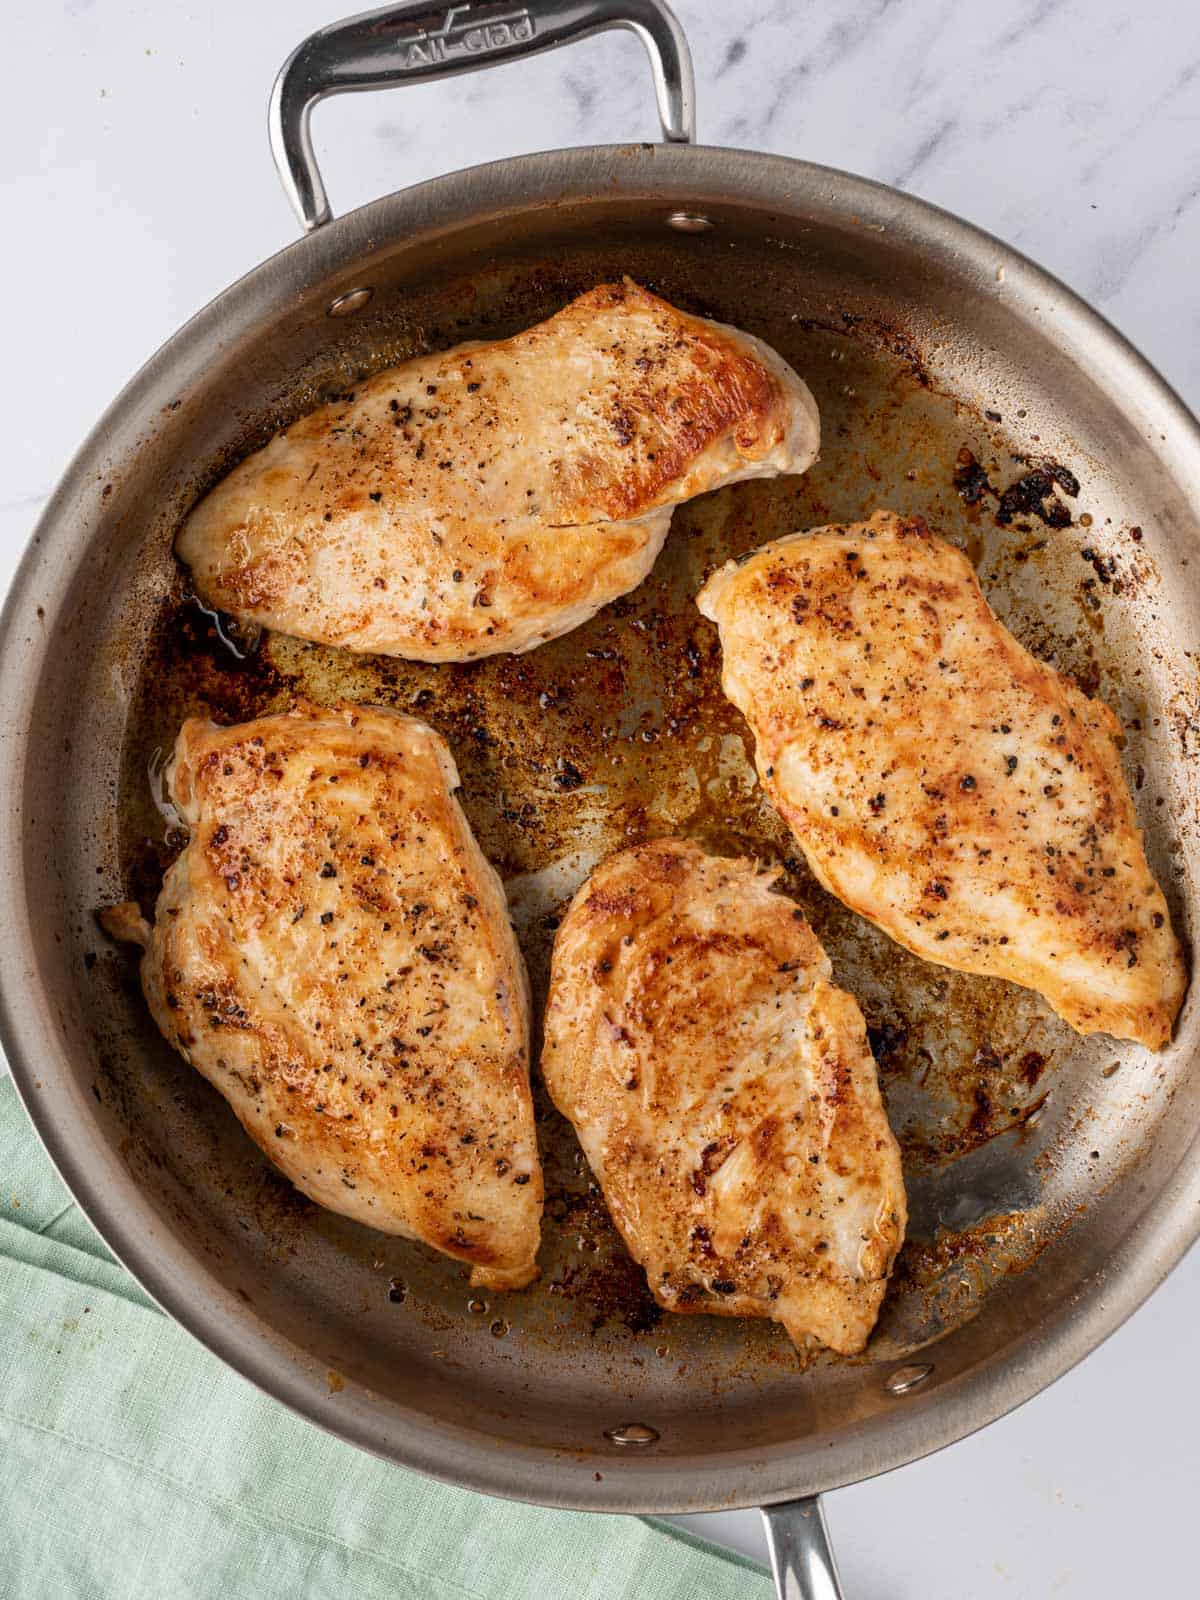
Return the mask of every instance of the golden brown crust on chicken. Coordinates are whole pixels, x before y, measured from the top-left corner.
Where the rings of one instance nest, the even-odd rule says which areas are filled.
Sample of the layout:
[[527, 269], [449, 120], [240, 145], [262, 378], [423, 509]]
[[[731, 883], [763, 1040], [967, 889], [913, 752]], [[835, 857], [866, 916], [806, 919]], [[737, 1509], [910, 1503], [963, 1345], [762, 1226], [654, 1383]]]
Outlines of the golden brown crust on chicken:
[[193, 719], [182, 727], [168, 774], [169, 792], [191, 832], [190, 843], [166, 875], [152, 930], [119, 912], [104, 919], [111, 932], [146, 944], [141, 981], [162, 1034], [227, 1098], [251, 1137], [298, 1188], [322, 1205], [380, 1230], [422, 1240], [473, 1267], [473, 1285], [518, 1289], [535, 1277], [543, 1189], [528, 1081], [528, 986], [498, 878], [480, 851], [452, 791], [459, 780], [443, 739], [419, 720], [376, 708], [295, 711], [228, 728]]
[[825, 887], [912, 952], [953, 969], [1003, 977], [1038, 991], [1080, 1033], [1105, 1032], [1159, 1048], [1168, 1041], [1187, 977], [1163, 896], [1151, 874], [1115, 743], [1121, 729], [1111, 710], [1022, 648], [990, 611], [968, 559], [916, 520], [878, 511], [869, 521], [787, 537], [712, 575], [696, 603], [721, 629], [724, 689], [755, 730], [758, 776]]
[[662, 840], [610, 856], [579, 891], [555, 938], [542, 1072], [558, 1109], [572, 1121], [616, 1223], [659, 1303], [668, 1310], [772, 1318], [800, 1345], [816, 1339], [844, 1354], [861, 1351], [876, 1319], [907, 1219], [899, 1152], [884, 1114], [862, 1016], [852, 996], [830, 984], [830, 964], [798, 907], [771, 889], [777, 874], [760, 872], [751, 861], [713, 858], [685, 841]]
[[817, 456], [817, 411], [807, 388], [777, 355], [751, 336], [683, 313], [628, 280], [590, 290], [548, 320], [505, 341], [464, 345], [378, 373], [349, 395], [302, 418], [234, 470], [197, 506], [180, 531], [176, 548], [204, 599], [242, 619], [325, 643], [431, 661], [458, 660], [530, 648], [576, 626], [646, 577], [664, 540], [675, 504], [739, 478], [804, 471]]

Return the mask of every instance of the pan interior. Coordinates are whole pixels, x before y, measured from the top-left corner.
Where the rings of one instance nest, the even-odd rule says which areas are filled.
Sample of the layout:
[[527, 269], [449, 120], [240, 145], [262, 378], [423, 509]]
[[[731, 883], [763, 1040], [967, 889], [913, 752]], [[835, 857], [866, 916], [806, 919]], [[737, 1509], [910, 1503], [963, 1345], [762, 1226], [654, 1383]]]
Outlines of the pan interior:
[[[883, 1426], [898, 1404], [883, 1380], [918, 1351], [934, 1372], [903, 1404], [933, 1407], [941, 1390], [1011, 1355], [1087, 1290], [1196, 1129], [1187, 1033], [1164, 1055], [1072, 1034], [1037, 997], [1004, 983], [955, 975], [909, 956], [819, 890], [752, 777], [749, 730], [719, 693], [717, 637], [691, 599], [715, 563], [796, 529], [865, 516], [880, 505], [920, 514], [971, 555], [991, 603], [1022, 642], [1113, 704], [1126, 727], [1125, 768], [1180, 935], [1191, 933], [1197, 620], [1187, 508], [1144, 436], [1089, 373], [1065, 361], [985, 283], [960, 280], [900, 236], [716, 204], [711, 232], [680, 238], [650, 199], [597, 199], [442, 231], [436, 238], [374, 242], [358, 264], [299, 279], [252, 334], [229, 339], [120, 452], [93, 498], [91, 553], [55, 618], [64, 645], [40, 689], [41, 749], [29, 772], [31, 802], [56, 803], [54, 836], [31, 825], [26, 868], [65, 942], [40, 953], [56, 972], [85, 1115], [132, 1174], [161, 1231], [197, 1270], [187, 1289], [230, 1304], [250, 1336], [283, 1351], [299, 1386], [335, 1395], [356, 1436], [405, 1460], [415, 1415], [464, 1437], [561, 1456], [570, 1491], [546, 1480], [544, 1498], [606, 1505], [627, 1462], [603, 1431], [636, 1419], [662, 1436], [636, 1463], [642, 1480], [703, 1454], [717, 1486], [725, 1461], [792, 1456], [795, 1489], [807, 1487], [828, 1439]], [[93, 910], [132, 893], [148, 911], [177, 840], [156, 805], [157, 775], [184, 716], [238, 721], [295, 699], [373, 702], [419, 712], [448, 738], [463, 778], [462, 800], [484, 849], [503, 875], [540, 1006], [555, 923], [581, 877], [612, 848], [668, 833], [777, 865], [867, 1018], [910, 1189], [912, 1228], [876, 1337], [864, 1359], [801, 1365], [782, 1332], [764, 1324], [658, 1314], [607, 1220], [571, 1132], [539, 1095], [539, 1132], [549, 1180], [540, 1283], [522, 1295], [472, 1296], [464, 1268], [423, 1247], [370, 1232], [309, 1205], [257, 1154], [220, 1098], [160, 1040], [141, 1002], [133, 960], [98, 933]], [[197, 494], [284, 422], [392, 361], [469, 338], [495, 338], [544, 317], [581, 290], [625, 272], [682, 306], [762, 335], [808, 380], [823, 414], [822, 460], [804, 477], [737, 485], [679, 509], [653, 576], [582, 628], [525, 656], [439, 667], [355, 655], [267, 635], [250, 648], [191, 602], [169, 549], [174, 528]], [[359, 277], [374, 291], [363, 315], [331, 320], [324, 306]]]

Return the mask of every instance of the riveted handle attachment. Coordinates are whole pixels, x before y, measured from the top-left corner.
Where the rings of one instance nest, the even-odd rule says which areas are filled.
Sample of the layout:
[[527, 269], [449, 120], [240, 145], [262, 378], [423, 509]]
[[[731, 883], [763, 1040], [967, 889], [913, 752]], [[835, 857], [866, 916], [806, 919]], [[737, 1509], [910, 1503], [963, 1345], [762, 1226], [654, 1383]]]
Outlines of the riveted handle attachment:
[[386, 88], [454, 76], [559, 47], [617, 27], [637, 33], [649, 54], [664, 138], [671, 142], [692, 142], [695, 130], [694, 79], [690, 53], [684, 33], [665, 0], [532, 0], [528, 5], [502, 0], [474, 0], [449, 6], [414, 3], [364, 13], [321, 29], [302, 42], [281, 68], [272, 91], [269, 113], [271, 148], [285, 190], [306, 232], [326, 224], [332, 215], [311, 140], [310, 111], [322, 99], [339, 93]]

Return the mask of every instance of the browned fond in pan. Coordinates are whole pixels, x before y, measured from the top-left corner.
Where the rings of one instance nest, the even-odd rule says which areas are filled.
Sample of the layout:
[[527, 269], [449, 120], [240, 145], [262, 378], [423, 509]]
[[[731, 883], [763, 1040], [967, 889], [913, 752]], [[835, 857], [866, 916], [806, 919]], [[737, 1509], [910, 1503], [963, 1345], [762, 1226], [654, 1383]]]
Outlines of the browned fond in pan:
[[[1185, 1240], [1186, 1155], [1200, 1120], [1189, 1074], [1194, 1008], [1164, 1055], [1071, 1034], [1036, 997], [1003, 984], [949, 973], [907, 955], [817, 889], [751, 776], [747, 728], [718, 691], [716, 635], [692, 597], [713, 564], [785, 532], [886, 507], [918, 513], [971, 554], [991, 603], [1025, 644], [1110, 700], [1126, 726], [1126, 768], [1178, 929], [1189, 937], [1196, 856], [1196, 589], [1190, 508], [1200, 491], [1188, 419], [1124, 346], [1037, 271], [978, 234], [858, 180], [741, 153], [634, 149], [537, 158], [448, 179], [333, 224], [204, 314], [139, 382], [53, 506], [10, 611], [5, 737], [21, 741], [4, 794], [22, 818], [24, 849], [9, 886], [6, 1039], [44, 1134], [106, 1233], [180, 1319], [270, 1391], [359, 1443], [466, 1484], [558, 1503], [654, 1510], [779, 1499], [893, 1465], [999, 1413], [1077, 1357], [1165, 1271]], [[569, 1130], [538, 1095], [549, 1193], [540, 1285], [483, 1303], [453, 1261], [314, 1209], [277, 1177], [212, 1090], [164, 1045], [144, 1011], [132, 958], [97, 932], [93, 908], [133, 893], [149, 910], [172, 842], [151, 783], [185, 715], [243, 719], [293, 699], [376, 701], [420, 712], [450, 741], [478, 839], [505, 879], [540, 1004], [556, 916], [585, 871], [611, 848], [670, 832], [777, 863], [868, 1019], [911, 1193], [912, 1234], [867, 1356], [801, 1370], [785, 1335], [767, 1325], [659, 1315], [616, 1240]], [[738, 485], [680, 509], [651, 579], [575, 633], [526, 655], [463, 666], [418, 666], [266, 637], [240, 658], [187, 595], [170, 539], [198, 492], [289, 418], [382, 365], [426, 349], [505, 334], [548, 314], [582, 289], [626, 272], [678, 304], [763, 336], [809, 381], [823, 414], [823, 457], [805, 478]], [[610, 1444], [604, 1432], [635, 1420], [662, 1436], [637, 1454]], [[330, 319], [327, 304], [362, 282], [374, 296], [358, 318]], [[900, 1360], [934, 1368], [902, 1401], [885, 1387]], [[707, 210], [713, 229], [684, 237], [663, 222], [676, 209]], [[62, 1040], [42, 1062], [35, 1040]]]
[[[1145, 766], [1146, 701], [1127, 671], [1128, 647], [1156, 601], [1153, 548], [1113, 503], [1092, 462], [1021, 404], [1022, 392], [955, 393], [927, 360], [933, 327], [865, 314], [850, 289], [824, 303], [778, 253], [664, 236], [571, 244], [502, 265], [491, 261], [378, 309], [338, 362], [306, 375], [209, 467], [207, 478], [273, 426], [388, 362], [465, 338], [502, 336], [549, 314], [581, 290], [627, 271], [685, 308], [744, 326], [770, 341], [813, 386], [823, 417], [823, 459], [806, 477], [738, 485], [682, 507], [650, 581], [570, 635], [524, 656], [431, 667], [272, 637], [243, 641], [196, 605], [165, 547], [173, 519], [164, 515], [140, 604], [120, 653], [133, 688], [120, 756], [119, 879], [150, 911], [174, 838], [153, 805], [151, 780], [186, 715], [239, 720], [304, 699], [371, 702], [419, 712], [448, 738], [461, 771], [465, 806], [485, 851], [505, 877], [540, 1009], [556, 918], [584, 874], [610, 849], [666, 833], [776, 863], [867, 1015], [913, 1199], [913, 1227], [871, 1356], [907, 1353], [977, 1311], [990, 1284], [1030, 1263], [1068, 1220], [1079, 1193], [1044, 1206], [1042, 1186], [1088, 1081], [1122, 1056], [1108, 1040], [1079, 1041], [1036, 997], [1007, 984], [953, 974], [909, 956], [818, 888], [752, 776], [748, 728], [719, 691], [716, 631], [697, 614], [692, 597], [714, 564], [800, 527], [864, 516], [880, 504], [919, 513], [971, 554], [992, 603], [1024, 643], [1121, 709], [1131, 734], [1128, 765], [1169, 891], [1160, 788]], [[155, 1043], [157, 1105], [141, 1091], [124, 1099], [131, 1121], [160, 1125], [176, 1100], [219, 1132], [198, 1163], [185, 1127], [175, 1128], [190, 1186], [245, 1198], [263, 1249], [326, 1282], [354, 1276], [356, 1325], [386, 1354], [400, 1329], [420, 1328], [448, 1360], [474, 1361], [479, 1347], [517, 1383], [547, 1369], [620, 1375], [633, 1406], [664, 1384], [709, 1406], [779, 1386], [794, 1394], [795, 1353], [770, 1328], [663, 1320], [616, 1238], [569, 1128], [538, 1093], [549, 1186], [541, 1286], [472, 1311], [461, 1270], [422, 1248], [367, 1234], [301, 1201], [242, 1141], [215, 1097]], [[1111, 1179], [1122, 1145], [1096, 1135], [1106, 1148], [1076, 1180], [1085, 1193]], [[134, 988], [129, 956], [99, 945], [102, 982]], [[1143, 1052], [1126, 1052], [1130, 1106], [1155, 1069]], [[121, 1074], [100, 1092], [121, 1095]]]
[[[1047, 1101], [1077, 1040], [1038, 999], [1010, 985], [953, 974], [910, 956], [819, 889], [753, 776], [749, 729], [720, 693], [717, 631], [698, 615], [693, 596], [715, 564], [800, 527], [864, 516], [880, 504], [920, 513], [972, 554], [991, 599], [1024, 642], [1094, 691], [1121, 692], [1103, 622], [1114, 575], [1081, 554], [1092, 535], [1077, 525], [1086, 505], [1069, 459], [1055, 463], [1057, 481], [1030, 485], [1030, 462], [1013, 458], [1019, 420], [993, 422], [933, 384], [913, 329], [859, 317], [835, 303], [818, 318], [795, 295], [754, 300], [761, 273], [736, 259], [714, 283], [710, 251], [652, 250], [629, 243], [482, 272], [443, 288], [419, 339], [399, 340], [383, 315], [336, 377], [305, 387], [281, 417], [346, 388], [381, 364], [464, 338], [497, 338], [548, 315], [581, 290], [629, 271], [685, 308], [748, 327], [766, 338], [808, 379], [820, 401], [825, 441], [820, 464], [805, 477], [740, 484], [677, 511], [668, 545], [648, 582], [570, 635], [525, 655], [442, 667], [360, 655], [272, 635], [246, 639], [191, 600], [185, 575], [165, 564], [149, 627], [137, 638], [136, 683], [122, 756], [120, 857], [123, 880], [149, 913], [177, 839], [155, 809], [149, 774], [160, 766], [184, 717], [242, 720], [302, 699], [384, 704], [421, 714], [449, 739], [463, 779], [463, 800], [482, 847], [506, 880], [540, 1014], [557, 917], [587, 871], [611, 849], [675, 833], [715, 850], [785, 865], [782, 889], [799, 900], [835, 963], [838, 979], [862, 999], [917, 1206], [915, 1225], [884, 1325], [906, 1344], [922, 1336], [947, 1283], [969, 1281], [970, 1295], [955, 1292], [953, 1316], [968, 1315], [985, 1278], [977, 1238], [933, 1243], [935, 1195], [961, 1188], [964, 1156], [980, 1171], [1006, 1168], [1014, 1151], [1030, 1157], [1054, 1122]], [[543, 1287], [523, 1303], [496, 1304], [521, 1329], [554, 1346], [617, 1341], [665, 1363], [683, 1351], [683, 1330], [661, 1319], [590, 1186], [573, 1135], [537, 1086], [550, 1179]], [[743, 1327], [732, 1338], [737, 1365], [794, 1366], [786, 1340]], [[686, 1356], [722, 1386], [729, 1380], [730, 1334], [714, 1322]], [[1003, 489], [1026, 485], [1012, 523], [964, 466], [969, 457]], [[1005, 1222], [997, 1239], [1006, 1268], [1029, 1244], [1027, 1225]], [[1066, 615], [1047, 615], [1041, 586], [1047, 571], [1068, 585]], [[1145, 557], [1124, 529], [1125, 553], [1117, 562], [1121, 592]], [[418, 1274], [411, 1267], [407, 1317], [420, 1316]], [[938, 1292], [920, 1293], [933, 1268]]]

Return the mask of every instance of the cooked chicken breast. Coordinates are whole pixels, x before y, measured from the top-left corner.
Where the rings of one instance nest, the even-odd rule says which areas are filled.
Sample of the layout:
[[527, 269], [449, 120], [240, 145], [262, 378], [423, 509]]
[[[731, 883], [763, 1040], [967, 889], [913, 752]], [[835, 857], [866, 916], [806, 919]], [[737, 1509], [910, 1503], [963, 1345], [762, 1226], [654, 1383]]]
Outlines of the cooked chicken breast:
[[759, 871], [751, 861], [711, 858], [689, 843], [665, 839], [609, 857], [578, 892], [559, 930], [554, 948], [542, 1070], [556, 1106], [573, 1124], [617, 1226], [660, 1305], [669, 1310], [771, 1318], [801, 1347], [815, 1340], [847, 1355], [862, 1349], [875, 1322], [907, 1221], [900, 1157], [883, 1109], [862, 1015], [853, 997], [831, 984], [829, 962], [798, 907], [771, 890], [777, 873]]
[[177, 550], [203, 599], [245, 621], [324, 643], [430, 661], [451, 661], [526, 650], [572, 629], [646, 577], [666, 536], [674, 505], [742, 478], [804, 472], [816, 457], [820, 435], [816, 407], [806, 386], [776, 353], [748, 334], [688, 315], [628, 281], [590, 290], [547, 321], [503, 342], [468, 344], [379, 373], [351, 393], [296, 422], [236, 469], [195, 508], [178, 535]]
[[225, 1096], [252, 1138], [295, 1185], [319, 1204], [387, 1233], [419, 1239], [472, 1266], [472, 1285], [518, 1289], [535, 1277], [543, 1192], [528, 1080], [528, 986], [498, 877], [483, 856], [452, 793], [459, 780], [444, 741], [423, 722], [376, 708], [294, 711], [227, 728], [194, 719], [183, 725], [167, 777], [171, 797], [191, 832], [190, 842], [166, 875], [152, 931], [128, 905], [103, 918], [111, 933], [143, 942], [142, 982], [152, 1013], [165, 1037]]
[[1105, 1032], [1158, 1048], [1168, 1041], [1186, 984], [1184, 964], [1162, 893], [1150, 871], [1116, 748], [1121, 728], [1111, 710], [1022, 648], [990, 611], [968, 559], [917, 520], [878, 511], [869, 521], [787, 537], [712, 575], [696, 603], [721, 629], [724, 689], [755, 731], [758, 775], [824, 887], [913, 952], [952, 969], [1004, 977], [1037, 991], [1079, 1033]]

